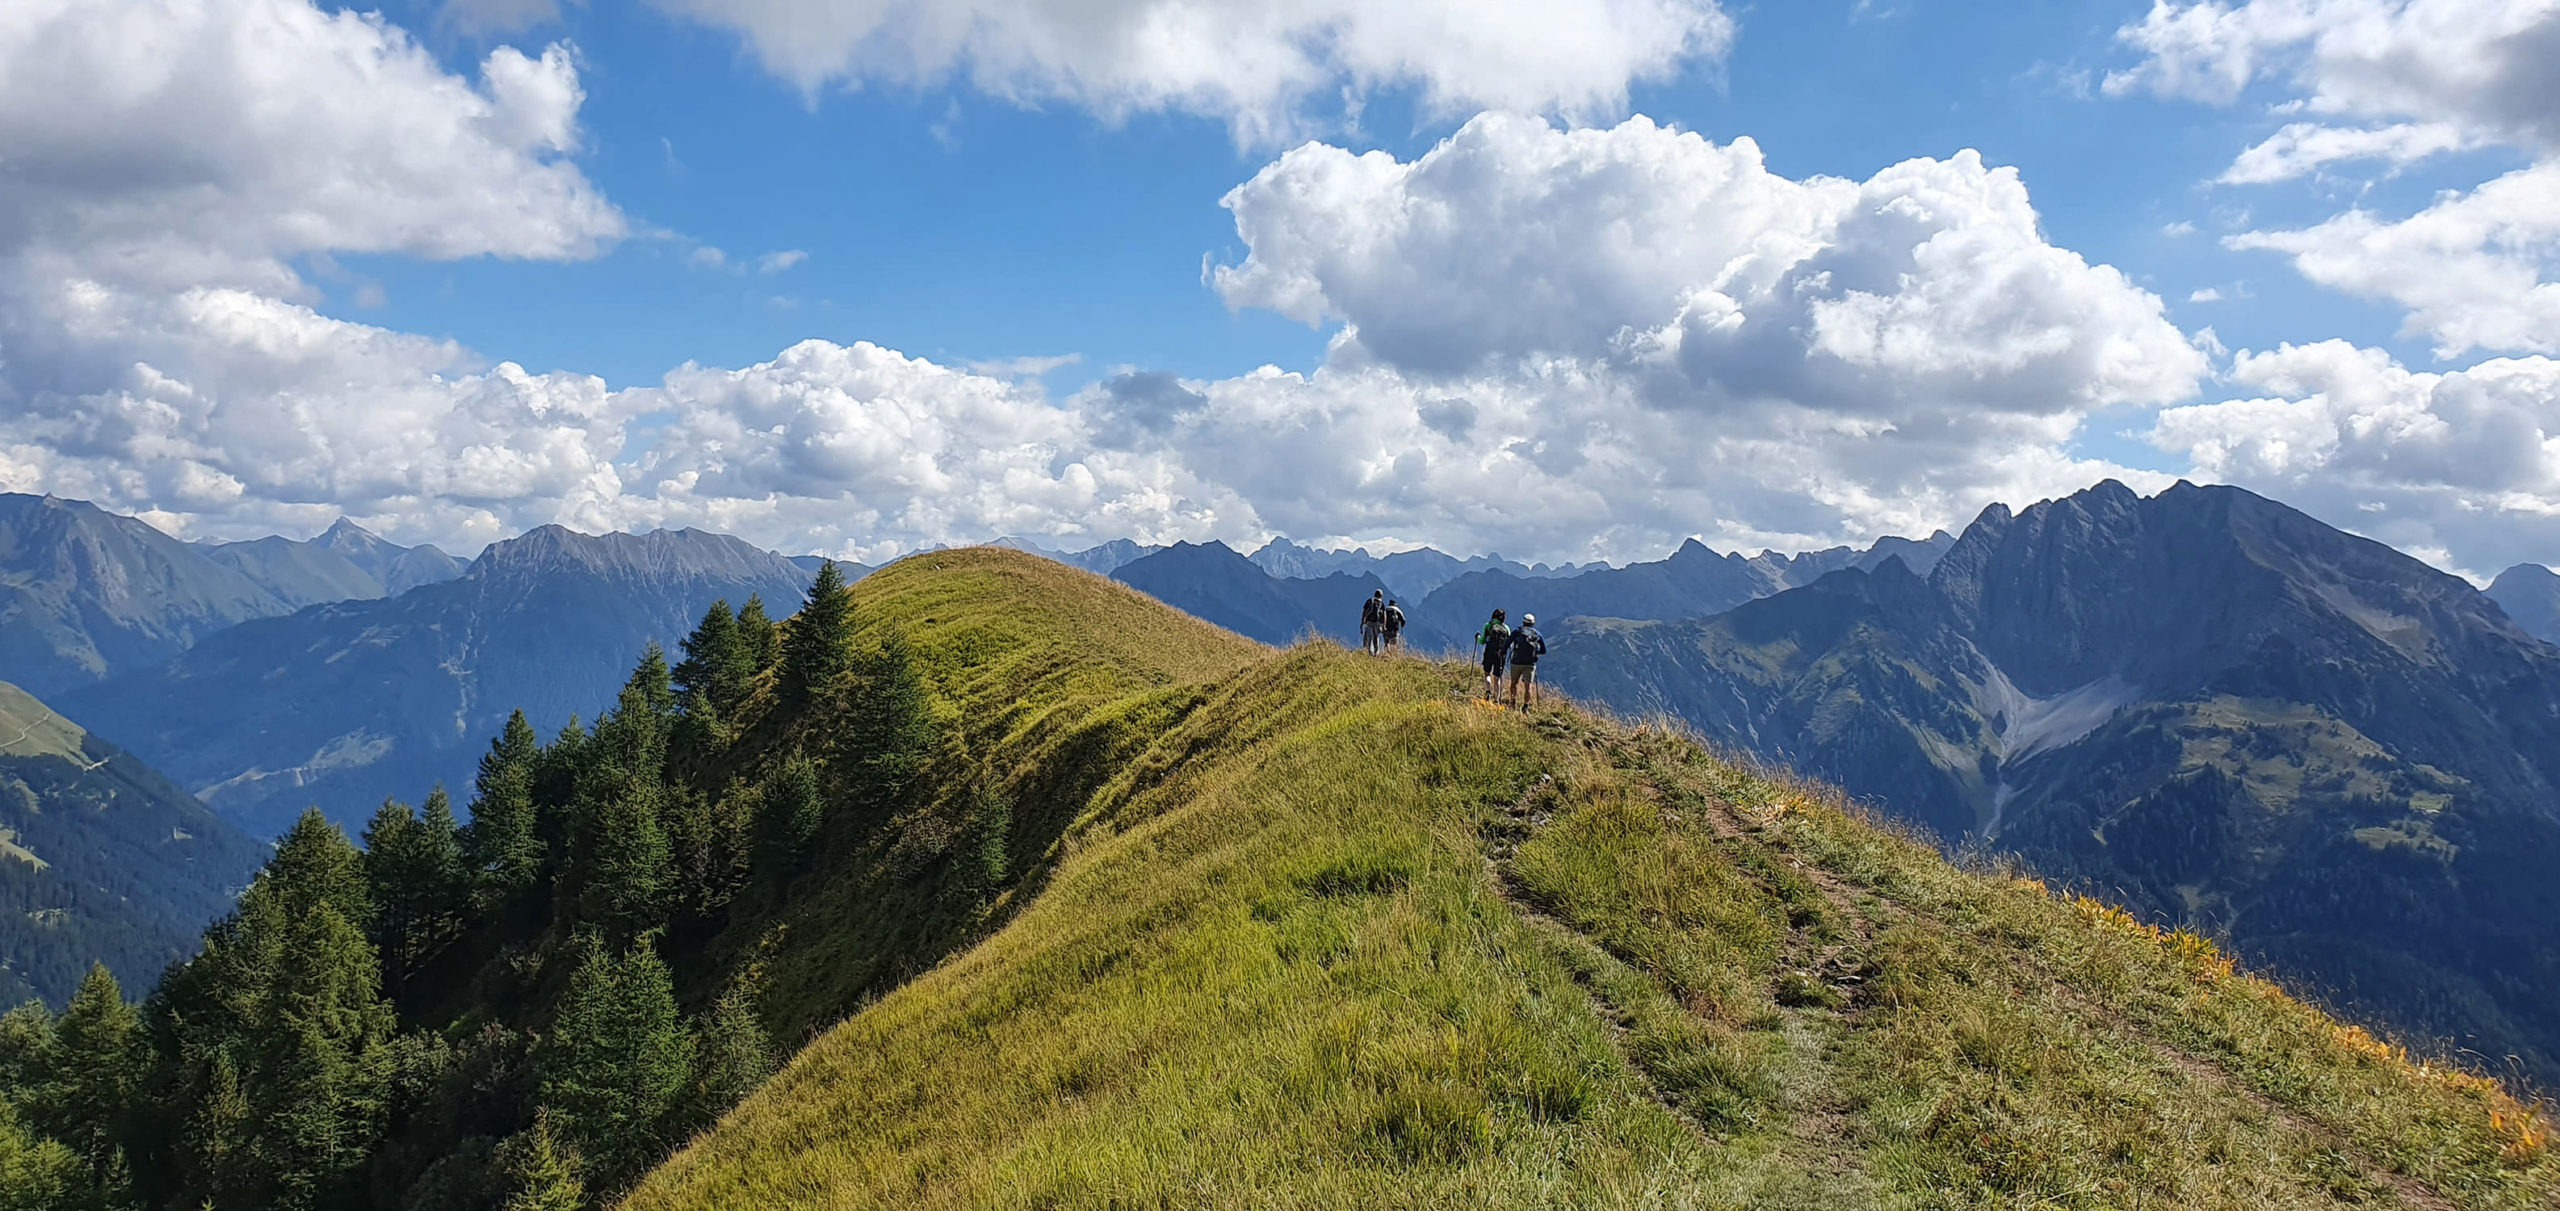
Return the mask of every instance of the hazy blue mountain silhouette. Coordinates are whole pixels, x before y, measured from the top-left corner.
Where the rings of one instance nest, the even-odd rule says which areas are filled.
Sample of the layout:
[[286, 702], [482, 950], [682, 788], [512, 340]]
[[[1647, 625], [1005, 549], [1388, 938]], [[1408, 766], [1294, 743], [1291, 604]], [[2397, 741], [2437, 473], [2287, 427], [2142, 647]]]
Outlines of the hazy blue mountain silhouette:
[[310, 803], [342, 822], [359, 823], [388, 794], [415, 802], [438, 780], [462, 792], [485, 744], [519, 706], [545, 732], [609, 702], [648, 641], [673, 649], [712, 601], [761, 594], [772, 616], [787, 616], [799, 606], [809, 576], [789, 561], [734, 538], [692, 530], [589, 536], [548, 525], [488, 548], [460, 577], [389, 598], [324, 604], [287, 617], [256, 620], [210, 636], [167, 664], [80, 689], [57, 703], [64, 713], [121, 742], [256, 835], [272, 835]]
[[1319, 579], [1276, 578], [1225, 544], [1213, 541], [1205, 544], [1179, 543], [1115, 569], [1113, 577], [1176, 608], [1249, 637], [1273, 644], [1290, 644], [1310, 630], [1353, 646], [1358, 644], [1361, 603], [1386, 586], [1374, 576], [1339, 573]]
[[2486, 591], [2522, 629], [2549, 643], [2560, 644], [2560, 575], [2541, 565], [2521, 564], [2502, 573]]

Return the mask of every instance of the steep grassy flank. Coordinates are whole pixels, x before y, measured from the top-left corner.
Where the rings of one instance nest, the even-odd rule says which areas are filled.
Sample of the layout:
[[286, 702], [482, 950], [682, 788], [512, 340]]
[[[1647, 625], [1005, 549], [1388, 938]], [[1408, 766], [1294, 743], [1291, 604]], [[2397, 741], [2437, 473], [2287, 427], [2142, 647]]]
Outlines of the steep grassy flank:
[[[899, 627], [931, 674], [940, 710], [1016, 804], [1012, 886], [987, 910], [985, 939], [881, 997], [815, 1040], [773, 1081], [644, 1182], [627, 1206], [1240, 1206], [2549, 1207], [2560, 1191], [2542, 1120], [2487, 1080], [2423, 1066], [2232, 969], [2209, 945], [1999, 874], [1962, 872], [1816, 792], [1719, 761], [1682, 736], [1555, 709], [1519, 716], [1468, 701], [1469, 670], [1414, 661], [1374, 662], [1322, 644], [1278, 652], [1247, 645], [1084, 575], [1007, 552], [969, 550], [902, 561], [859, 586], [862, 625]], [[823, 907], [796, 916], [766, 968], [784, 980], [836, 949]], [[927, 807], [909, 825], [929, 833], [949, 813]], [[806, 986], [769, 1012], [825, 1000]]]

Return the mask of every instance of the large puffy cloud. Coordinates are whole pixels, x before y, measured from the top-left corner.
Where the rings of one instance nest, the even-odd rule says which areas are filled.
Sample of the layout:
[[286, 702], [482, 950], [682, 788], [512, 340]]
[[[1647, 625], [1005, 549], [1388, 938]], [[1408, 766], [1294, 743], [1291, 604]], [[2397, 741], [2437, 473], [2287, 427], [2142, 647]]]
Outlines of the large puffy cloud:
[[1593, 116], [1621, 107], [1632, 82], [1667, 75], [1690, 61], [1722, 55], [1733, 25], [1714, 0], [1427, 0], [1384, 5], [1351, 0], [654, 0], [660, 7], [737, 32], [767, 69], [812, 94], [832, 84], [920, 85], [958, 76], [985, 93], [1025, 103], [1062, 101], [1114, 118], [1136, 111], [1182, 111], [1227, 120], [1241, 142], [1261, 142], [1306, 129], [1309, 104], [1334, 102], [1342, 89], [1412, 86], [1432, 112], [1453, 113], [1489, 107]]
[[2464, 370], [2438, 373], [2409, 370], [2381, 351], [2328, 341], [2235, 357], [2231, 380], [2262, 395], [2166, 410], [2149, 436], [2152, 443], [2191, 458], [2199, 474], [2265, 491], [2331, 520], [2476, 576], [2526, 560], [2547, 561], [2560, 546], [2560, 362], [2540, 357], [2490, 360]]
[[2334, 163], [2369, 158], [2403, 163], [2454, 150], [2504, 144], [2544, 157], [2543, 162], [2441, 199], [2419, 214], [2395, 220], [2356, 209], [2303, 230], [2243, 232], [2226, 240], [2233, 248], [2278, 250], [2312, 281], [2407, 308], [2407, 331], [2429, 338], [2443, 358], [2478, 349], [2560, 351], [2560, 158], [2560, 65], [2560, 0], [2254, 0], [2238, 6], [2158, 0], [2143, 21], [2120, 32], [2144, 59], [2107, 80], [2109, 91], [2146, 90], [2228, 104], [2259, 80], [2280, 79], [2295, 96], [2278, 109], [2317, 117], [2292, 122], [2241, 154], [2222, 179], [2228, 183], [2270, 184]]
[[0, 306], [0, 481], [253, 525], [287, 525], [346, 507], [374, 513], [429, 501], [444, 533], [495, 532], [528, 500], [571, 513], [616, 491], [608, 457], [620, 441], [598, 382], [483, 366], [462, 348], [317, 315], [295, 259], [341, 252], [564, 259], [590, 255], [627, 232], [627, 221], [570, 162], [583, 95], [569, 50], [490, 52], [474, 81], [455, 76], [379, 16], [323, 12], [302, 0], [25, 0], [0, 8]]
[[2261, 78], [2283, 78], [2301, 95], [2300, 108], [2328, 118], [2445, 123], [2507, 141], [2560, 147], [2560, 4], [2552, 0], [2254, 0], [2238, 5], [2157, 0], [2143, 20], [2120, 31], [2122, 39], [2144, 56], [2135, 67], [2111, 74], [2104, 83], [2109, 92], [2144, 90], [2227, 104]]
[[2149, 292], [2044, 240], [2019, 178], [1970, 154], [1894, 165], [1864, 182], [1772, 175], [1748, 139], [1723, 146], [1637, 118], [1607, 130], [1557, 130], [1535, 119], [1488, 114], [1411, 163], [1314, 144], [1290, 152], [1228, 197], [1250, 255], [1211, 277], [1229, 303], [1344, 325], [1324, 366], [1309, 377], [1275, 372], [1200, 386], [1210, 405], [1176, 427], [1174, 440], [1204, 475], [1235, 486], [1277, 527], [1294, 532], [1463, 534], [1478, 545], [1576, 557], [1640, 553], [1697, 530], [1725, 542], [1786, 544], [1959, 522], [1989, 500], [2064, 491], [2120, 469], [2074, 459], [2066, 451], [2084, 420], [2101, 409], [2168, 402], [2190, 395], [2207, 365]]

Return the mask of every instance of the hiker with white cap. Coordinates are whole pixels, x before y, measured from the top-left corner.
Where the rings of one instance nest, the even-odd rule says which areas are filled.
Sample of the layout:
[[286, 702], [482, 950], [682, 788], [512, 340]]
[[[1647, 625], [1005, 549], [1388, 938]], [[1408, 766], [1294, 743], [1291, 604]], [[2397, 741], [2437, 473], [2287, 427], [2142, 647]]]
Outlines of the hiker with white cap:
[[1535, 614], [1523, 614], [1520, 626], [1510, 633], [1508, 701], [1514, 706], [1535, 705], [1537, 691], [1535, 674], [1537, 663], [1547, 650], [1542, 636], [1537, 632]]

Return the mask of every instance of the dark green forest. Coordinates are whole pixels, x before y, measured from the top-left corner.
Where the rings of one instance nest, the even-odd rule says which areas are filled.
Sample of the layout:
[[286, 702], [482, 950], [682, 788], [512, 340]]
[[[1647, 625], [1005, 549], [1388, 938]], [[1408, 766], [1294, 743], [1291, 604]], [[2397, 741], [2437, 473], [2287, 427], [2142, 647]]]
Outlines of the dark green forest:
[[[60, 1015], [33, 1001], [0, 1017], [0, 1204], [15, 1209], [380, 1207], [435, 1211], [601, 1205], [761, 1082], [792, 1047], [898, 975], [922, 967], [985, 927], [986, 905], [1005, 874], [1006, 805], [971, 782], [973, 762], [930, 713], [920, 671], [894, 632], [854, 633], [852, 596], [831, 564], [797, 617], [776, 625], [758, 600], [710, 608], [671, 666], [654, 645], [592, 727], [575, 721], [545, 743], [518, 712], [481, 760], [465, 824], [438, 787], [418, 806], [386, 801], [357, 839], [307, 810], [230, 912], [134, 1006], [105, 967], [94, 968]], [[881, 941], [875, 961], [820, 991], [767, 989], [764, 962], [819, 886], [869, 886], [861, 908], [895, 924], [828, 923]], [[933, 848], [888, 845], [892, 820], [932, 802], [958, 805]]]

